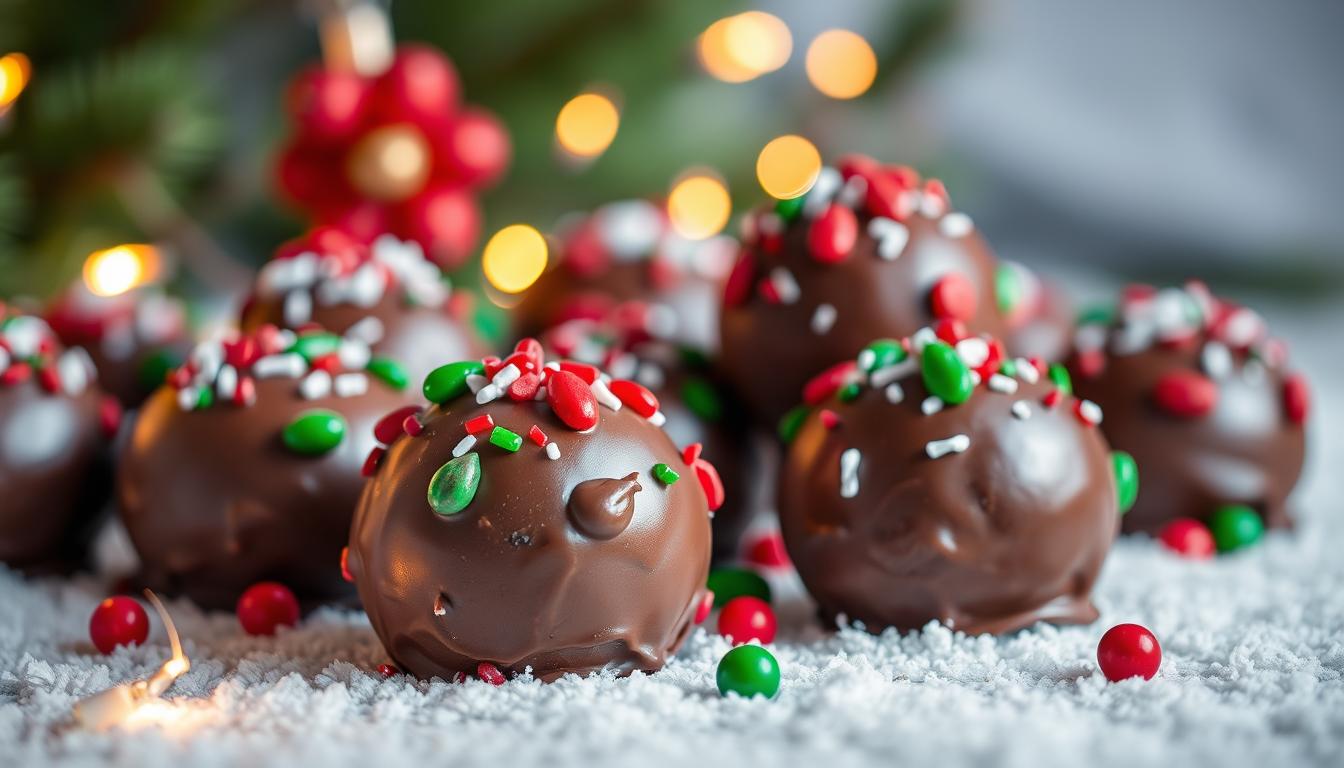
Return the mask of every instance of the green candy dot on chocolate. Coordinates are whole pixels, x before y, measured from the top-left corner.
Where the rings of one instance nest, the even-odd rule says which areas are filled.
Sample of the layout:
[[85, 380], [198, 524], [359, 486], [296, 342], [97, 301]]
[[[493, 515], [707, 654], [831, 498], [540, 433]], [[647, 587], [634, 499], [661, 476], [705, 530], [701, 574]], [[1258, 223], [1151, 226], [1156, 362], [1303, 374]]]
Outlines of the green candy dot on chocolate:
[[473, 451], [444, 463], [432, 476], [427, 491], [428, 504], [437, 515], [450, 516], [458, 514], [468, 506], [474, 498], [479, 485], [481, 473], [479, 455]]
[[510, 452], [517, 452], [520, 448], [522, 444], [522, 437], [518, 434], [501, 426], [496, 425], [492, 430], [489, 437], [489, 442], [498, 447]]
[[742, 568], [717, 568], [710, 572], [707, 582], [707, 588], [714, 593], [714, 607], [721, 607], [733, 598], [743, 596], [752, 596], [770, 603], [772, 597], [769, 585], [758, 573]]
[[347, 432], [347, 421], [338, 413], [325, 409], [313, 409], [301, 413], [283, 429], [282, 438], [285, 446], [293, 452], [305, 455], [320, 455], [338, 447]]
[[880, 339], [871, 343], [860, 353], [858, 360], [863, 371], [869, 373], [903, 361], [909, 354], [898, 340], [890, 339]]
[[1113, 451], [1111, 455], [1113, 471], [1116, 483], [1118, 508], [1121, 515], [1127, 513], [1133, 506], [1137, 498], [1139, 487], [1139, 480], [1138, 469], [1135, 461], [1129, 453], [1122, 451]]
[[950, 405], [962, 404], [971, 396], [974, 386], [970, 370], [951, 346], [940, 340], [927, 344], [924, 348], [921, 368], [924, 385], [930, 393]]
[[690, 376], [683, 381], [681, 389], [681, 397], [687, 408], [700, 419], [710, 422], [717, 422], [722, 418], [723, 406], [720, 398], [717, 392], [709, 382], [702, 378], [694, 376]]
[[997, 306], [1002, 314], [1010, 314], [1016, 309], [1022, 298], [1022, 283], [1018, 270], [1009, 264], [1002, 264], [997, 267], [995, 274], [995, 290]]
[[406, 369], [397, 361], [387, 358], [372, 358], [366, 366], [366, 371], [392, 388], [399, 391], [405, 389], [409, 382], [409, 375]]
[[209, 408], [214, 404], [215, 396], [213, 388], [209, 387], [203, 387], [199, 393], [196, 408], [200, 410], [204, 410]]
[[467, 377], [474, 374], [484, 374], [484, 365], [477, 361], [462, 361], [448, 364], [435, 369], [426, 376], [423, 385], [423, 393], [428, 400], [437, 404], [444, 404], [468, 392]]
[[843, 402], [851, 402], [858, 398], [862, 391], [861, 386], [856, 382], [850, 382], [841, 388], [838, 393], [839, 399]]
[[777, 433], [781, 441], [787, 444], [792, 442], [811, 410], [805, 405], [798, 405], [786, 412], [777, 425]]
[[1263, 520], [1251, 507], [1244, 505], [1226, 505], [1217, 509], [1211, 517], [1209, 527], [1219, 553], [1226, 553], [1252, 545], [1259, 541], [1263, 534]]
[[716, 684], [722, 696], [732, 693], [748, 698], [759, 696], [771, 699], [778, 693], [780, 682], [780, 670], [778, 662], [769, 651], [758, 645], [741, 645], [734, 648], [721, 658], [716, 673]]
[[299, 336], [291, 347], [289, 351], [298, 353], [310, 363], [317, 358], [336, 353], [339, 349], [341, 341], [340, 337], [330, 333], [309, 333]]
[[805, 194], [793, 198], [783, 199], [777, 201], [775, 208], [777, 214], [786, 222], [795, 220], [802, 212], [806, 196]]
[[664, 463], [656, 463], [652, 469], [652, 473], [657, 480], [665, 485], [670, 486], [676, 483], [679, 478], [679, 474]]
[[1055, 385], [1059, 389], [1066, 395], [1073, 395], [1073, 387], [1070, 374], [1067, 369], [1062, 364], [1054, 363], [1048, 367], [1048, 377]]

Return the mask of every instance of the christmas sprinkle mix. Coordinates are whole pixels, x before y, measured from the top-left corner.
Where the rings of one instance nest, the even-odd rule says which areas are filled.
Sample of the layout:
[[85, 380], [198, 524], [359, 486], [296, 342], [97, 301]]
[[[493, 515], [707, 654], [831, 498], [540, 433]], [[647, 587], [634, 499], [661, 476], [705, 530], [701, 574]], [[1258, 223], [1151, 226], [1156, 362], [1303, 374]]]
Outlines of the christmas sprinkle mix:
[[42, 389], [51, 394], [63, 394], [73, 397], [79, 396], [96, 381], [96, 371], [87, 351], [78, 347], [62, 350], [59, 341], [46, 322], [35, 316], [15, 313], [0, 302], [0, 387], [17, 385], [31, 379], [36, 381]]

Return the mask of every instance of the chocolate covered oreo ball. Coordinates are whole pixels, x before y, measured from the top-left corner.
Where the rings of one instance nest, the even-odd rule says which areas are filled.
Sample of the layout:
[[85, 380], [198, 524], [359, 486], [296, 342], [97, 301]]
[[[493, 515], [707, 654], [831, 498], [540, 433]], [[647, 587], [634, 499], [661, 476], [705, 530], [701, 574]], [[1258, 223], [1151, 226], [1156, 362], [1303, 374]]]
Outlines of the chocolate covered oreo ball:
[[399, 667], [420, 677], [474, 675], [493, 680], [529, 670], [542, 680], [611, 668], [620, 673], [658, 670], [684, 640], [705, 599], [705, 583], [710, 555], [709, 499], [722, 493], [715, 471], [694, 446], [679, 451], [659, 426], [664, 417], [653, 394], [633, 381], [609, 379], [589, 365], [566, 361], [544, 366], [540, 343], [527, 339], [508, 358], [451, 363], [432, 372], [423, 385], [430, 406], [407, 417], [403, 434], [392, 436], [361, 499], [351, 533], [347, 565], [375, 630]]
[[1120, 506], [1130, 488], [1130, 476], [1118, 484], [1111, 451], [1096, 424], [1102, 416], [1094, 404], [1071, 397], [1064, 368], [1045, 369], [1022, 359], [1003, 359], [998, 345], [981, 337], [936, 337], [926, 329], [907, 341], [874, 341], [852, 363], [833, 368], [808, 385], [809, 412], [785, 433], [791, 440], [781, 471], [779, 503], [782, 532], [791, 559], [827, 621], [844, 616], [874, 632], [890, 627], [910, 631], [934, 620], [970, 634], [1008, 632], [1039, 622], [1088, 623], [1098, 615], [1088, 596], [1118, 529]]
[[540, 278], [523, 293], [514, 313], [515, 329], [520, 336], [534, 336], [572, 319], [605, 320], [615, 315], [638, 319], [654, 336], [702, 350], [717, 348], [719, 297], [737, 247], [731, 237], [721, 236], [695, 241], [680, 236], [671, 226], [664, 211], [649, 201], [630, 200], [607, 204], [586, 215], [576, 214], [561, 222], [556, 230], [557, 252]]
[[762, 421], [772, 424], [796, 401], [799, 390], [811, 375], [834, 362], [854, 356], [873, 338], [907, 336], [937, 320], [956, 320], [972, 331], [1003, 336], [1005, 317], [996, 288], [996, 259], [968, 216], [952, 209], [943, 185], [935, 180], [923, 181], [909, 168], [883, 166], [866, 157], [851, 157], [835, 168], [824, 168], [812, 189], [800, 198], [782, 201], [747, 218], [740, 255], [725, 289], [722, 323], [723, 366], [730, 380]]
[[243, 310], [239, 327], [249, 332], [268, 324], [296, 330], [314, 324], [337, 334], [354, 334], [370, 345], [375, 353], [400, 361], [407, 369], [413, 381], [419, 381], [443, 359], [479, 356], [483, 351], [467, 316], [471, 298], [465, 293], [454, 294], [439, 268], [425, 258], [419, 245], [383, 235], [367, 247], [337, 230], [323, 228], [285, 245], [258, 274], [253, 295]]
[[92, 363], [84, 349], [63, 349], [46, 323], [37, 317], [18, 313], [0, 304], [0, 562], [12, 567], [35, 572], [66, 571], [81, 565], [111, 488], [107, 451], [120, 417], [120, 408], [98, 388]]
[[1218, 528], [1225, 516], [1260, 518], [1267, 527], [1285, 527], [1291, 524], [1286, 502], [1303, 468], [1309, 397], [1306, 379], [1288, 369], [1285, 345], [1269, 336], [1264, 320], [1252, 310], [1214, 297], [1202, 283], [1190, 282], [1182, 289], [1135, 286], [1126, 289], [1114, 310], [1087, 313], [1077, 333], [1075, 353], [1070, 363], [1079, 393], [1101, 404], [1108, 417], [1103, 428], [1112, 445], [1133, 455], [1144, 480], [1136, 504], [1124, 520], [1124, 531], [1157, 532], [1173, 518], [1194, 518]]
[[146, 584], [170, 594], [187, 596], [205, 608], [231, 608], [246, 588], [259, 581], [278, 581], [290, 587], [302, 601], [312, 603], [351, 597], [351, 587], [343, 580], [339, 562], [363, 480], [361, 468], [374, 443], [373, 426], [386, 414], [406, 404], [405, 371], [389, 359], [373, 357], [363, 341], [315, 331], [297, 334], [266, 325], [255, 333], [199, 345], [143, 407], [122, 456], [117, 479], [121, 515], [140, 559]]

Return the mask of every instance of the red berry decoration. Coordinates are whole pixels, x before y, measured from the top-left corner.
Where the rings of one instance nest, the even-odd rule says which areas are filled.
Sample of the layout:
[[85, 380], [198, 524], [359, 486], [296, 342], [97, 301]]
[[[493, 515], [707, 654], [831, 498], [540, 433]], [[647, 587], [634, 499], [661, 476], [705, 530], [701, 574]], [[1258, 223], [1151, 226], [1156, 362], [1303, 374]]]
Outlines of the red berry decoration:
[[574, 430], [583, 431], [590, 429], [598, 423], [597, 403], [589, 385], [575, 374], [565, 370], [552, 372], [547, 381], [547, 401], [561, 421]]
[[248, 588], [237, 602], [236, 612], [243, 629], [250, 635], [274, 635], [279, 626], [295, 626], [298, 622], [300, 613], [298, 601], [292, 591], [282, 584], [275, 582], [260, 582]]
[[1180, 418], [1200, 418], [1211, 412], [1218, 402], [1218, 385], [1206, 376], [1193, 371], [1173, 371], [1164, 375], [1158, 380], [1153, 393], [1154, 401], [1163, 411]]
[[790, 566], [791, 562], [789, 558], [780, 533], [776, 531], [760, 536], [749, 544], [746, 555], [747, 560], [753, 564], [771, 568], [784, 568]]
[[1191, 559], [1206, 559], [1214, 556], [1216, 549], [1214, 538], [1209, 528], [1199, 521], [1191, 518], [1178, 518], [1167, 523], [1159, 533], [1158, 538], [1164, 546], [1174, 552]]
[[853, 250], [858, 238], [858, 221], [852, 209], [838, 204], [831, 204], [824, 212], [812, 221], [808, 234], [808, 242], [811, 254], [818, 261], [829, 264], [838, 263], [848, 258]]
[[936, 282], [930, 292], [930, 307], [934, 317], [965, 321], [973, 320], [977, 309], [977, 299], [975, 287], [967, 277], [960, 273], [953, 272], [945, 275]]
[[1283, 380], [1283, 399], [1286, 414], [1291, 423], [1300, 425], [1306, 422], [1310, 408], [1310, 392], [1305, 378], [1299, 374], [1291, 374]]
[[1157, 673], [1161, 662], [1161, 650], [1156, 637], [1146, 628], [1136, 624], [1121, 624], [1113, 627], [1104, 634], [1099, 642], [1097, 654], [1099, 666], [1108, 680], [1115, 682], [1135, 677], [1150, 679]]
[[503, 685], [506, 681], [505, 677], [498, 667], [488, 662], [481, 662], [477, 668], [477, 675], [479, 679], [492, 685], [497, 686]]
[[143, 644], [147, 638], [149, 630], [149, 621], [145, 610], [136, 600], [125, 596], [113, 596], [105, 599], [98, 604], [91, 616], [89, 626], [91, 640], [101, 653], [109, 655], [116, 647]]
[[752, 641], [756, 641], [765, 644], [774, 641], [777, 629], [777, 621], [770, 604], [759, 598], [751, 596], [740, 596], [732, 599], [721, 609], [718, 621], [718, 630], [720, 634], [731, 639], [736, 646]]

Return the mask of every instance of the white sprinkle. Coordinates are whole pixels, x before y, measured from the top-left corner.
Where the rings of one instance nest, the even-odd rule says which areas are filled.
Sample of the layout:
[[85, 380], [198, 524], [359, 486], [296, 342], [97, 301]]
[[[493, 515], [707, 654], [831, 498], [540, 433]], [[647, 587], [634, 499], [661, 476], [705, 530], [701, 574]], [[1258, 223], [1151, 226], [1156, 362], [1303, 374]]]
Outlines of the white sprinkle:
[[1075, 334], [1075, 346], [1079, 352], [1088, 352], [1101, 349], [1105, 344], [1107, 333], [1106, 326], [1099, 324], [1090, 324], [1079, 327]]
[[940, 440], [931, 441], [926, 444], [926, 453], [929, 458], [937, 459], [952, 453], [962, 453], [970, 447], [970, 438], [964, 434], [959, 434]]
[[635, 376], [635, 380], [642, 385], [652, 390], [660, 390], [666, 383], [666, 376], [662, 367], [655, 363], [647, 362], [640, 365]]
[[829, 206], [842, 186], [843, 181], [841, 175], [836, 169], [829, 167], [823, 167], [819, 173], [812, 187], [807, 193], [804, 203], [803, 212], [809, 218], [818, 216]]
[[292, 326], [300, 326], [310, 321], [312, 312], [312, 295], [305, 290], [295, 290], [286, 295], [283, 306], [283, 316], [286, 324]]
[[602, 405], [614, 411], [619, 411], [623, 405], [620, 399], [613, 394], [602, 379], [600, 377], [589, 386], [598, 402]]
[[[612, 377], [621, 379], [625, 379], [633, 377], [638, 367], [639, 360], [633, 355], [627, 354], [620, 354], [612, 358], [606, 367]], [[594, 358], [601, 358], [600, 354]]]
[[178, 390], [177, 395], [177, 401], [180, 409], [184, 411], [190, 411], [196, 408], [199, 400], [199, 393], [197, 389], [189, 386]]
[[463, 456], [475, 446], [477, 439], [474, 435], [468, 434], [461, 439], [455, 446], [452, 452], [452, 457], [457, 458]]
[[1017, 358], [1014, 362], [1014, 366], [1017, 377], [1030, 384], [1036, 384], [1039, 380], [1040, 374], [1037, 368], [1031, 362], [1024, 358]]
[[928, 218], [938, 218], [944, 215], [947, 210], [947, 206], [942, 197], [938, 195], [928, 194], [920, 194], [919, 209], [921, 214]]
[[8, 351], [2, 347], [0, 347], [0, 374], [7, 370], [11, 362], [11, 357]]
[[790, 271], [780, 265], [770, 271], [770, 279], [782, 304], [793, 304], [801, 297], [801, 290], [796, 280]]
[[64, 392], [69, 395], [76, 396], [84, 392], [93, 376], [94, 368], [87, 352], [82, 347], [74, 347], [63, 353], [57, 362], [57, 369]]
[[840, 494], [842, 498], [854, 498], [859, 492], [858, 470], [861, 460], [861, 453], [856, 448], [848, 448], [840, 456]]
[[862, 176], [856, 175], [846, 180], [837, 197], [839, 204], [851, 208], [858, 208], [865, 201], [868, 187], [867, 179]]
[[970, 368], [977, 368], [983, 365], [988, 360], [990, 353], [989, 347], [984, 339], [977, 337], [972, 337], [961, 340], [956, 344], [955, 349], [962, 361]]
[[931, 416], [941, 411], [944, 406], [944, 402], [936, 396], [930, 396], [921, 402], [921, 411], [926, 416]]
[[648, 421], [656, 427], [662, 427], [666, 422], [666, 417], [661, 410], [658, 410], [648, 418]]
[[923, 327], [914, 333], [911, 337], [911, 344], [914, 351], [918, 354], [922, 354], [924, 347], [931, 343], [939, 340], [935, 331], [931, 328], [927, 327]]
[[881, 259], [891, 261], [897, 259], [903, 252], [909, 240], [909, 230], [904, 224], [885, 217], [875, 217], [869, 222], [868, 229], [869, 235], [878, 241], [877, 252]]
[[971, 370], [969, 373], [973, 385], [977, 386], [981, 384], [982, 380], [981, 374], [975, 370]]
[[479, 389], [476, 393], [476, 402], [483, 405], [497, 399], [503, 394], [503, 390], [494, 383], [489, 383]]
[[648, 305], [645, 320], [645, 331], [654, 338], [670, 338], [677, 332], [679, 324], [677, 312], [672, 306], [659, 302], [653, 302]]
[[1014, 402], [1011, 407], [1011, 411], [1014, 416], [1021, 420], [1025, 420], [1031, 417], [1032, 411], [1030, 404], [1024, 400], [1019, 400]]
[[301, 396], [305, 399], [312, 400], [322, 398], [330, 394], [332, 387], [332, 378], [327, 371], [318, 369], [311, 372], [301, 381], [299, 389]]
[[372, 357], [370, 347], [361, 341], [343, 340], [338, 349], [338, 358], [343, 368], [350, 370], [362, 370], [367, 366]]
[[961, 238], [973, 232], [974, 225], [970, 217], [964, 213], [955, 212], [946, 214], [939, 222], [939, 231], [947, 238]]
[[876, 353], [871, 349], [866, 348], [859, 353], [856, 361], [857, 365], [860, 370], [868, 370], [876, 364]]
[[[782, 234], [784, 227], [784, 222], [778, 215], [773, 212], [768, 212], [755, 219], [759, 232], [764, 235], [773, 235]], [[751, 217], [747, 217], [744, 221], [752, 221]]]
[[545, 364], [544, 368], [555, 371], [561, 370], [561, 367], [558, 362], [554, 361], [550, 361]]
[[362, 373], [352, 372], [338, 375], [333, 379], [333, 388], [337, 397], [353, 397], [365, 394], [369, 388], [368, 377]]
[[433, 607], [433, 616], [442, 616], [446, 615], [446, 609], [440, 600], [436, 600], [436, 601]]
[[554, 461], [560, 458], [561, 453], [557, 443], [551, 440], [545, 447], [546, 454], [549, 459]]
[[896, 404], [901, 403], [904, 399], [904, 391], [900, 384], [893, 382], [886, 387], [884, 391], [887, 399], [889, 403]]
[[5, 326], [4, 333], [6, 340], [15, 356], [23, 358], [30, 357], [37, 354], [42, 338], [50, 334], [49, 326], [39, 318], [28, 315], [20, 315], [9, 320]]
[[304, 358], [296, 353], [283, 353], [262, 357], [253, 364], [252, 371], [253, 375], [260, 379], [273, 378], [297, 378], [303, 375], [307, 368], [307, 364]]
[[199, 343], [189, 355], [189, 359], [197, 371], [198, 377], [207, 382], [212, 382], [223, 364], [224, 356], [222, 343]]
[[372, 316], [366, 316], [349, 327], [345, 333], [345, 338], [360, 341], [368, 345], [376, 344], [383, 338], [385, 331], [384, 325], [379, 318]]
[[547, 396], [547, 387], [543, 385], [539, 387], [534, 397], [534, 401], [545, 401]]
[[1208, 341], [1201, 350], [1201, 366], [1210, 377], [1216, 380], [1224, 379], [1230, 374], [1233, 368], [1233, 361], [1231, 353], [1227, 346], [1215, 341]]
[[837, 312], [835, 307], [828, 303], [824, 303], [817, 306], [811, 319], [811, 328], [814, 333], [818, 335], [824, 335], [830, 331], [836, 320]]
[[470, 391], [474, 394], [478, 393], [490, 383], [483, 375], [477, 374], [468, 374], [465, 379]]
[[876, 388], [880, 388], [892, 382], [902, 379], [916, 371], [919, 366], [918, 360], [913, 356], [907, 356], [904, 360], [878, 369], [872, 372], [869, 378], [870, 385]]
[[511, 363], [499, 369], [491, 380], [492, 384], [501, 390], [505, 390], [515, 381], [521, 376], [521, 372], [517, 365]]
[[220, 400], [231, 401], [236, 394], [238, 381], [238, 373], [236, 368], [230, 365], [222, 366], [216, 379], [216, 391]]
[[1078, 402], [1078, 413], [1081, 418], [1088, 423], [1095, 426], [1101, 423], [1103, 418], [1103, 412], [1099, 405], [1092, 401], [1083, 399]]
[[1006, 394], [1014, 394], [1018, 388], [1018, 382], [1013, 378], [997, 373], [991, 375], [988, 384], [989, 389], [996, 392]]

